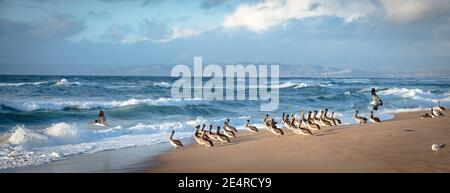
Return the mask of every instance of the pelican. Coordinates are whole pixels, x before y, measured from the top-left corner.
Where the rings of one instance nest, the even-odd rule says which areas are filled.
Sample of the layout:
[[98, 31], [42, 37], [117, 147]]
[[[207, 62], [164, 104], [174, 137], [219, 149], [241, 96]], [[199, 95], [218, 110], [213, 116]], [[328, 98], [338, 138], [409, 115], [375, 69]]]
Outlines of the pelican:
[[217, 126], [216, 137], [217, 135], [218, 140], [222, 142], [222, 143], [226, 143], [230, 142], [229, 138], [227, 136], [220, 133], [220, 126]]
[[275, 122], [269, 122], [269, 125], [266, 125], [270, 128], [269, 131], [272, 132], [274, 135], [279, 136], [284, 135], [284, 133], [281, 129], [277, 128], [275, 124], [273, 123]]
[[367, 122], [367, 118], [360, 116], [358, 116], [359, 111], [356, 111], [354, 115], [353, 116], [353, 117], [356, 121], [357, 123], [362, 124], [366, 124]]
[[306, 123], [307, 128], [311, 130], [319, 130], [321, 129], [319, 125], [314, 123], [315, 122], [310, 121], [312, 120], [311, 115], [311, 111], [308, 112], [308, 117]]
[[196, 129], [194, 134], [194, 138], [195, 140], [200, 146], [203, 145], [203, 141], [200, 132], [199, 134], [200, 126], [201, 125], [198, 125], [195, 127]]
[[373, 111], [370, 111], [370, 116], [369, 117], [370, 121], [374, 123], [379, 122], [381, 122], [379, 118], [374, 116], [374, 115]]
[[224, 121], [224, 129], [227, 129], [235, 133], [238, 133], [238, 131], [236, 130], [237, 129], [229, 125], [229, 123], [230, 119], [227, 119], [225, 123]]
[[245, 126], [246, 129], [252, 132], [258, 132], [258, 129], [254, 126], [250, 125], [250, 120], [247, 120], [247, 122]]
[[291, 126], [291, 131], [292, 129], [294, 133], [302, 135], [313, 135], [313, 134], [309, 129], [300, 127], [299, 125], [299, 127], [295, 127], [295, 125], [293, 125], [293, 121], [290, 126]]
[[334, 119], [337, 124], [341, 124], [341, 123], [340, 119], [339, 119], [335, 117], [335, 113], [333, 112], [332, 111], [331, 118]]
[[228, 128], [224, 125], [223, 129], [224, 127], [224, 133], [227, 137], [232, 138], [236, 136], [236, 135], [233, 131], [226, 129]]
[[220, 141], [218, 138], [217, 134], [216, 134], [212, 132], [212, 127], [214, 126], [210, 125], [208, 135], [209, 138], [214, 141]]
[[433, 118], [443, 116], [445, 116], [442, 112], [438, 111], [433, 108], [431, 110], [431, 115]]
[[175, 130], [172, 130], [170, 136], [169, 135], [169, 140], [170, 144], [176, 148], [179, 147], [183, 147], [183, 143], [182, 145], [181, 141], [173, 139], [174, 131]]
[[328, 109], [325, 109], [324, 116], [325, 120], [329, 122], [334, 126], [334, 125], [338, 125], [336, 123], [336, 120], [331, 117], [328, 117]]
[[213, 147], [214, 145], [211, 140], [205, 137], [206, 136], [205, 133], [202, 133], [202, 137], [201, 135], [202, 139], [202, 144], [208, 147]]
[[[204, 130], [206, 126], [207, 125], [203, 124], [200, 135], [204, 134], [206, 132]], [[208, 135], [204, 135], [204, 139], [205, 138], [209, 140], [210, 140]]]
[[373, 110], [378, 110], [378, 107], [383, 105], [383, 103], [381, 99], [377, 96], [375, 88], [372, 88], [371, 92], [372, 98], [372, 102], [371, 100], [370, 104], [373, 105]]
[[324, 126], [333, 126], [330, 122], [326, 120], [324, 116], [325, 116], [324, 111], [321, 111], [320, 115], [320, 119], [319, 119], [320, 121], [319, 122]]
[[106, 119], [103, 111], [99, 111], [99, 113], [98, 118], [94, 120], [89, 123], [90, 124], [98, 126], [110, 126], [106, 123]]

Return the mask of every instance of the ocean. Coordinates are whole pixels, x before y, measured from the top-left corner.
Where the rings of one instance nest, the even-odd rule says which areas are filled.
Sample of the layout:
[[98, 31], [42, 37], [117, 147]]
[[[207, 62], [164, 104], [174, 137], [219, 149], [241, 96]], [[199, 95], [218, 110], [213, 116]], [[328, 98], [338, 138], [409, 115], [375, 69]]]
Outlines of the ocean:
[[[283, 112], [298, 113], [300, 108], [306, 111], [328, 109], [337, 113], [338, 117], [346, 124], [355, 124], [352, 115], [358, 109], [364, 116], [369, 116], [370, 88], [376, 88], [384, 104], [375, 114], [383, 120], [391, 119], [396, 112], [422, 110], [435, 106], [439, 100], [443, 106], [450, 106], [450, 79], [390, 78], [280, 78], [279, 89], [280, 104], [278, 110], [271, 112], [260, 112], [261, 101], [217, 101], [198, 98], [187, 100], [175, 99], [171, 97], [171, 85], [178, 78], [168, 77], [100, 76], [52, 76], [0, 75], [0, 169], [35, 165], [69, 158], [74, 155], [94, 153], [102, 151], [160, 144], [169, 145], [167, 138], [171, 130], [176, 130], [175, 137], [184, 141], [191, 140], [195, 125], [204, 123], [222, 126], [225, 119], [230, 118], [231, 124], [241, 129], [248, 118], [254, 124], [261, 126], [264, 115], [268, 113], [278, 120]], [[105, 112], [109, 127], [100, 127], [87, 124], [98, 116], [99, 109]]]

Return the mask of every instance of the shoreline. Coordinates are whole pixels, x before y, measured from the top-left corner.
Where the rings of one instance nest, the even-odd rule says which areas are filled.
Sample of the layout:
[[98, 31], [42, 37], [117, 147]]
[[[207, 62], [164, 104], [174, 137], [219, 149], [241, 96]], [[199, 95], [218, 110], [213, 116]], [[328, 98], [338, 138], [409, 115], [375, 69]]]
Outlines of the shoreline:
[[450, 120], [448, 116], [430, 119], [419, 119], [418, 117], [428, 111], [412, 111], [393, 114], [395, 118], [379, 123], [371, 123], [364, 125], [343, 125], [326, 128], [322, 131], [316, 132], [316, 136], [300, 136], [286, 130], [285, 136], [276, 137], [262, 128], [257, 134], [240, 130], [237, 138], [232, 139], [232, 143], [226, 144], [220, 144], [212, 148], [200, 147], [196, 144], [189, 145], [185, 147], [158, 155], [146, 161], [154, 164], [150, 167], [144, 168], [142, 172], [161, 173], [191, 173], [204, 172], [208, 173], [221, 172], [225, 173], [248, 172], [279, 172], [283, 173], [298, 172], [428, 172], [450, 172], [450, 157], [448, 148], [443, 148], [437, 154], [431, 150], [431, 144], [436, 143], [450, 144]]

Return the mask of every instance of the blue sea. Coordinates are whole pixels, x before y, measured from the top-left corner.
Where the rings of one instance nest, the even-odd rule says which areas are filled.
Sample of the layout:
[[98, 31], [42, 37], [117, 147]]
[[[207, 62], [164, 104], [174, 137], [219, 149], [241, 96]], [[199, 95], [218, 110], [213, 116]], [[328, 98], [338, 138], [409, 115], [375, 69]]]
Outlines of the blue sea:
[[[204, 123], [222, 126], [225, 119], [230, 117], [232, 125], [242, 128], [248, 118], [256, 125], [261, 125], [265, 112], [260, 111], [261, 101], [217, 101], [200, 99], [180, 100], [171, 97], [171, 84], [178, 79], [170, 77], [87, 76], [34, 76], [0, 75], [0, 169], [35, 165], [69, 158], [74, 155], [94, 153], [109, 150], [140, 146], [150, 146], [156, 144], [168, 144], [167, 139], [170, 130], [176, 130], [175, 137], [186, 141], [191, 140], [195, 125]], [[327, 108], [337, 113], [338, 117], [346, 124], [355, 124], [351, 117], [355, 110], [359, 110], [365, 117], [369, 113], [370, 88], [376, 88], [384, 104], [376, 113], [382, 120], [391, 119], [396, 112], [422, 110], [435, 106], [439, 100], [444, 107], [450, 105], [450, 79], [340, 78], [280, 78], [279, 88], [280, 102], [278, 110], [269, 113], [278, 120], [283, 112], [298, 113], [300, 108], [307, 111]], [[98, 110], [103, 110], [109, 123], [108, 127], [100, 127], [87, 124], [98, 116]]]

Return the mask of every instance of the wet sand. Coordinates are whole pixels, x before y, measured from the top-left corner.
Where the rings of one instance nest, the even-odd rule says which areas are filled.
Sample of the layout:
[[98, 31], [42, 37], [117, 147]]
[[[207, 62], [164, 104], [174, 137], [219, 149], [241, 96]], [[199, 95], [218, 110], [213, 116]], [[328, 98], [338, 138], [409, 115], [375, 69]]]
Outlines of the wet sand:
[[301, 136], [286, 130], [284, 136], [278, 137], [261, 128], [258, 134], [240, 131], [237, 138], [232, 138], [232, 143], [226, 144], [219, 144], [212, 148], [200, 147], [196, 144], [164, 153], [149, 160], [153, 165], [142, 170], [146, 172], [221, 172], [229, 173], [242, 172], [450, 172], [450, 160], [449, 147], [443, 148], [438, 153], [431, 151], [431, 145], [435, 143], [444, 143], [450, 146], [450, 116], [449, 111], [444, 113], [449, 116], [429, 119], [420, 119], [418, 118], [424, 111], [397, 113], [394, 119], [378, 123], [371, 123], [364, 125], [344, 125], [325, 128], [321, 131], [316, 131], [314, 136]]

